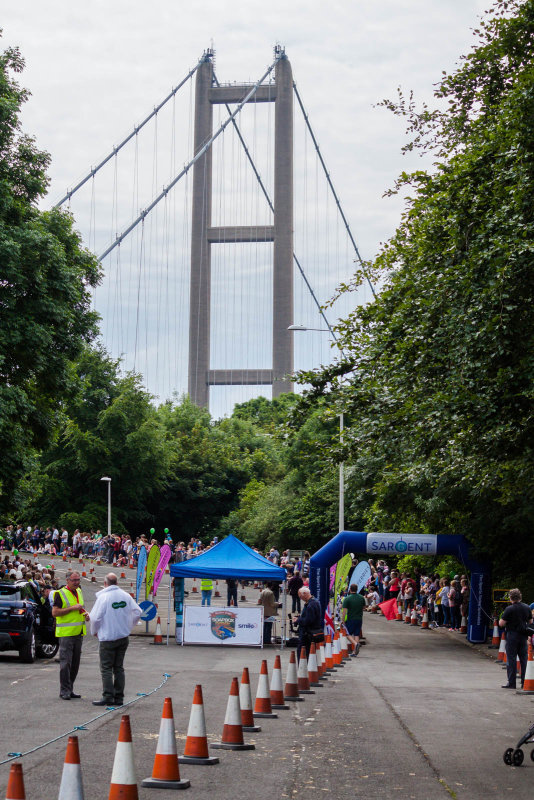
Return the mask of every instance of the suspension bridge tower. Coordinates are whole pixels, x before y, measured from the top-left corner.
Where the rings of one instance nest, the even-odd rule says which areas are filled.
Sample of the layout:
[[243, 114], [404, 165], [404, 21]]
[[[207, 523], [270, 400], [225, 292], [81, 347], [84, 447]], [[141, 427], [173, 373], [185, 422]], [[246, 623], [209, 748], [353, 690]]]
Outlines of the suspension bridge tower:
[[[274, 143], [274, 212], [272, 225], [212, 227], [212, 151], [210, 147], [194, 164], [192, 207], [188, 395], [197, 406], [209, 407], [209, 386], [214, 385], [271, 385], [273, 398], [294, 389], [290, 377], [293, 370], [293, 332], [287, 329], [293, 322], [293, 83], [291, 66], [282, 47], [276, 46], [275, 51], [276, 62], [274, 83], [260, 85], [247, 102], [275, 102]], [[210, 369], [210, 358], [211, 244], [227, 245], [258, 241], [273, 242], [272, 369]], [[242, 103], [252, 91], [249, 85], [214, 86], [213, 51], [208, 49], [196, 74], [194, 133], [195, 156], [213, 135], [213, 105]]]

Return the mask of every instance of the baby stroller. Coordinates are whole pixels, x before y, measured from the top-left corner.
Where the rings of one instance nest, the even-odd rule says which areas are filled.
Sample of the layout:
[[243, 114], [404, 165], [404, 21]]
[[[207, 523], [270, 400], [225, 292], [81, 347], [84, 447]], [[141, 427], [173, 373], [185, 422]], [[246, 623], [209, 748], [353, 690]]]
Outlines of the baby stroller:
[[[524, 762], [524, 751], [520, 748], [525, 744], [534, 743], [534, 725], [533, 723], [527, 732], [519, 741], [515, 748], [509, 748], [504, 752], [503, 757], [504, 762], [508, 765], [519, 766]], [[530, 754], [531, 760], [534, 761], [534, 748]]]

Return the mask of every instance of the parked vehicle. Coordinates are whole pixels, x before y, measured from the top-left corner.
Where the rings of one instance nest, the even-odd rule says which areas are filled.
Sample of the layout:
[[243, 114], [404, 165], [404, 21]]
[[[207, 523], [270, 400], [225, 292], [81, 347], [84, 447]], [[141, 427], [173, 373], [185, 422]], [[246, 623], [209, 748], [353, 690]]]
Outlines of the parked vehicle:
[[55, 623], [51, 613], [51, 608], [44, 601], [35, 585], [29, 581], [10, 581], [2, 580], [0, 584], [0, 651], [17, 650], [21, 661], [32, 664], [36, 657], [51, 658], [56, 654], [59, 646], [55, 633]]

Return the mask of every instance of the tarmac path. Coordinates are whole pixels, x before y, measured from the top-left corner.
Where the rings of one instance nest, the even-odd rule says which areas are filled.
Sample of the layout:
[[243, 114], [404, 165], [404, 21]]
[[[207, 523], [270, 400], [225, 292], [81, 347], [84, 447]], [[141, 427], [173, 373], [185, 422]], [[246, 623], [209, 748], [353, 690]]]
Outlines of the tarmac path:
[[[423, 631], [368, 614], [364, 622], [368, 644], [320, 688], [287, 711], [278, 711], [278, 719], [258, 719], [262, 732], [244, 736], [257, 745], [253, 752], [214, 751], [221, 764], [209, 767], [181, 765], [181, 777], [192, 781], [186, 795], [201, 800], [264, 800], [332, 795], [340, 800], [365, 797], [421, 800], [499, 798], [532, 799], [534, 766], [527, 746], [522, 768], [508, 767], [501, 760], [505, 748], [514, 745], [531, 723], [534, 715], [533, 698], [500, 688], [506, 674], [495, 662], [495, 651], [468, 645], [462, 635], [442, 631]], [[126, 700], [134, 700], [138, 692], [149, 692], [161, 683], [164, 671], [171, 675], [162, 688], [128, 707], [131, 720], [138, 782], [151, 775], [164, 696], [172, 696], [179, 754], [185, 741], [194, 686], [202, 683], [209, 741], [220, 740], [231, 679], [249, 666], [254, 696], [261, 659], [267, 658], [271, 674], [276, 649], [186, 646], [154, 646], [149, 638], [133, 635], [126, 659]], [[103, 712], [90, 703], [101, 696], [97, 641], [88, 635], [84, 643], [80, 673], [75, 687], [83, 699], [66, 702], [59, 699], [58, 663], [38, 660], [32, 665], [19, 664], [15, 654], [0, 654], [1, 707], [0, 762], [11, 752], [23, 752], [91, 720]], [[86, 800], [107, 796], [121, 714], [120, 710], [105, 714], [78, 732]], [[67, 737], [22, 758], [27, 799], [57, 797]], [[99, 584], [82, 583], [88, 609], [107, 569], [97, 568]], [[0, 764], [0, 791], [4, 797], [10, 763]], [[140, 800], [148, 800], [155, 791], [139, 787]], [[171, 790], [158, 790], [157, 799], [174, 796]], [[288, 650], [282, 651], [283, 677], [288, 663]]]

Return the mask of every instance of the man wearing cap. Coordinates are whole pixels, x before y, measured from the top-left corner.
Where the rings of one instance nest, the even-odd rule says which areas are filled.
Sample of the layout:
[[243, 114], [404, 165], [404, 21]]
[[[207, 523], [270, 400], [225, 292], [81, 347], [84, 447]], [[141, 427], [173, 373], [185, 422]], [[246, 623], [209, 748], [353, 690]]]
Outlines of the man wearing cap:
[[104, 579], [104, 588], [96, 593], [96, 601], [90, 613], [91, 633], [99, 638], [100, 667], [103, 687], [102, 698], [92, 702], [96, 706], [113, 705], [122, 705], [124, 701], [125, 677], [123, 665], [131, 631], [141, 617], [142, 610], [131, 596], [117, 586], [117, 576], [110, 572]]
[[54, 604], [51, 612], [56, 621], [56, 635], [59, 641], [60, 679], [60, 698], [67, 700], [80, 698], [79, 694], [74, 693], [73, 689], [79, 668], [83, 638], [86, 634], [85, 620], [89, 618], [84, 606], [84, 600], [80, 585], [80, 573], [73, 571], [67, 575], [67, 585], [54, 593]]

